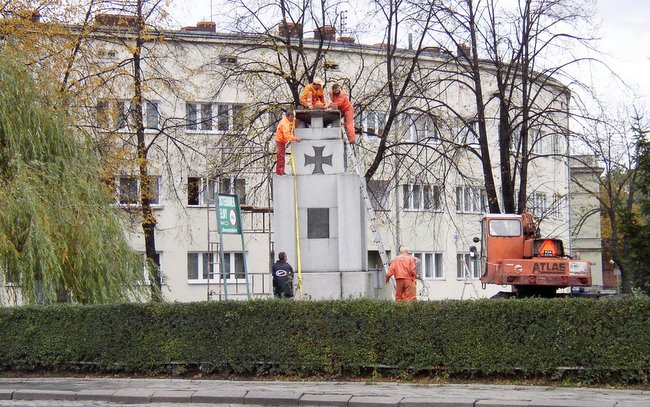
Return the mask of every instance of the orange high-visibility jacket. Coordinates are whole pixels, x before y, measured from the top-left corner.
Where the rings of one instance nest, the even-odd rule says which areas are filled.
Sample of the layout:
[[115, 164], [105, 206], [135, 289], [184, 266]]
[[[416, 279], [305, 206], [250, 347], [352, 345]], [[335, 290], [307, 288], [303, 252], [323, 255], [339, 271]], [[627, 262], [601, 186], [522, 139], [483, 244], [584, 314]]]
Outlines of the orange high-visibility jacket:
[[387, 282], [391, 276], [394, 276], [396, 280], [399, 279], [409, 279], [413, 280], [417, 278], [416, 268], [417, 264], [415, 258], [408, 254], [404, 253], [405, 254], [401, 254], [392, 260], [386, 278]]
[[[324, 106], [325, 104], [325, 99], [322, 85], [319, 90], [314, 89], [313, 84], [309, 83], [303, 90], [300, 96], [300, 103], [305, 107], [310, 108], [314, 106], [319, 106], [317, 105]], [[311, 100], [312, 106], [309, 106], [308, 100], [311, 95]]]
[[342, 89], [338, 95], [334, 95], [333, 90], [329, 90], [329, 95], [331, 102], [330, 104], [337, 107], [340, 111], [344, 111], [353, 107], [346, 93]]
[[294, 126], [291, 120], [289, 120], [286, 116], [282, 118], [277, 127], [275, 141], [278, 142], [282, 142], [286, 143], [297, 140], [293, 132]]

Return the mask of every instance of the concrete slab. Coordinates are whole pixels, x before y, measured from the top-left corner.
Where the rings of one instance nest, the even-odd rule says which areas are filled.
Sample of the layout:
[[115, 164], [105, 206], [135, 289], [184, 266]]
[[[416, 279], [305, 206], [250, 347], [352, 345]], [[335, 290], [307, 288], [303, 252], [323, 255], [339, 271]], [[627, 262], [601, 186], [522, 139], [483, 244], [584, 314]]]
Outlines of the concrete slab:
[[405, 397], [399, 404], [400, 407], [474, 407], [476, 399], [472, 398], [436, 397], [430, 397], [426, 398], [418, 397]]
[[530, 400], [479, 400], [475, 403], [475, 407], [526, 407], [530, 406]]
[[[528, 404], [529, 407], [613, 407], [617, 406], [618, 407], [615, 401], [609, 401], [593, 399], [586, 400], [564, 399], [532, 399]], [[650, 405], [650, 402], [647, 404]]]
[[246, 390], [225, 389], [219, 390], [214, 389], [208, 390], [203, 389], [196, 390], [191, 397], [191, 403], [213, 403], [215, 404], [222, 403], [244, 404], [244, 397], [247, 393]]
[[398, 406], [403, 397], [399, 396], [354, 396], [348, 401], [348, 406], [361, 407], [386, 406]]
[[113, 396], [116, 392], [116, 390], [100, 389], [86, 389], [76, 392], [76, 400], [83, 400], [106, 401], [111, 401]]
[[350, 395], [332, 394], [304, 394], [300, 399], [299, 405], [304, 406], [347, 406], [349, 401], [352, 397]]
[[70, 391], [54, 390], [25, 389], [20, 389], [15, 391], [12, 396], [13, 400], [75, 400], [76, 396], [75, 392]]
[[0, 389], [0, 400], [11, 400], [12, 398], [12, 396], [15, 390], [13, 389]]
[[192, 403], [192, 397], [195, 391], [189, 390], [159, 390], [154, 393], [151, 397], [151, 402], [181, 403]]
[[250, 391], [244, 396], [244, 404], [278, 405], [299, 405], [301, 397], [303, 396], [303, 392], [282, 392], [258, 390]]
[[123, 403], [151, 403], [151, 398], [155, 391], [150, 389], [122, 389], [124, 390], [119, 390], [114, 393], [111, 400], [112, 402]]
[[649, 404], [650, 406], [650, 401], [635, 401], [629, 400], [627, 401], [619, 401], [616, 405], [616, 407], [648, 407]]

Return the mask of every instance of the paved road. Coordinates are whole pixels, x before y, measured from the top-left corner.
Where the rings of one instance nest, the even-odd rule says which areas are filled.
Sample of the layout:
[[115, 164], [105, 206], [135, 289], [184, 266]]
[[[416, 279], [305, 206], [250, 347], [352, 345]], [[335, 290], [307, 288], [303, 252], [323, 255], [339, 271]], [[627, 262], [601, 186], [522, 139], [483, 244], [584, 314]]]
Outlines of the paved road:
[[0, 378], [0, 406], [133, 406], [146, 404], [150, 407], [167, 407], [177, 405], [188, 407], [211, 405], [216, 406], [260, 406], [265, 405], [288, 406], [294, 405], [317, 406], [340, 406], [463, 407], [650, 407], [650, 391], [536, 386], [458, 384], [444, 385], [427, 385], [396, 383], [240, 381], [165, 379], [54, 378]]

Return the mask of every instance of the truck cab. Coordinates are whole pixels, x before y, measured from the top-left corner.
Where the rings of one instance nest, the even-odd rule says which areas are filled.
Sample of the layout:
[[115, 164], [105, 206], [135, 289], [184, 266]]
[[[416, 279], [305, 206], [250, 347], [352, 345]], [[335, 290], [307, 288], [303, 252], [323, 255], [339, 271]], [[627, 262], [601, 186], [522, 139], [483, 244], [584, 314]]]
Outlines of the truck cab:
[[481, 283], [488, 284], [511, 285], [515, 292], [537, 295], [552, 295], [557, 289], [572, 286], [584, 287], [591, 286], [591, 263], [587, 261], [574, 260], [565, 255], [562, 240], [536, 237], [535, 226], [532, 215], [525, 213], [521, 215], [487, 214], [481, 219], [482, 231], [480, 258], [483, 272]]

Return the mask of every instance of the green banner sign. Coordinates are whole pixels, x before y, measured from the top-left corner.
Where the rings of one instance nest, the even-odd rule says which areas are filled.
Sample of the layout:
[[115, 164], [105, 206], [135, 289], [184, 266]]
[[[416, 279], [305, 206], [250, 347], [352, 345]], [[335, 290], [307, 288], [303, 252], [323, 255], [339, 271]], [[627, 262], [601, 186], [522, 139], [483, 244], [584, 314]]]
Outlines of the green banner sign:
[[239, 200], [237, 195], [218, 195], [218, 211], [220, 232], [224, 234], [242, 234]]

